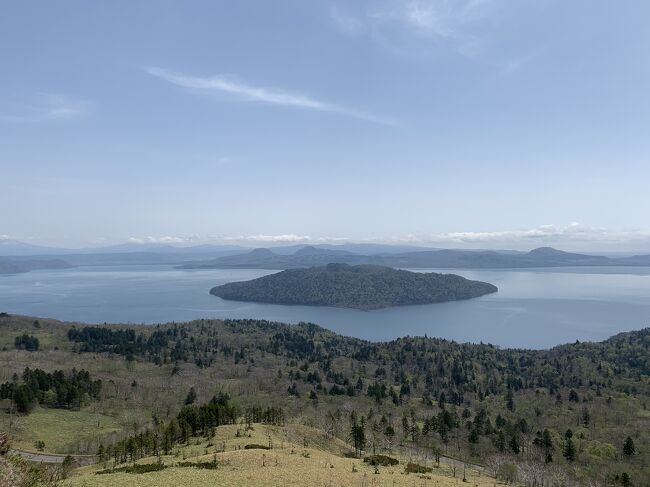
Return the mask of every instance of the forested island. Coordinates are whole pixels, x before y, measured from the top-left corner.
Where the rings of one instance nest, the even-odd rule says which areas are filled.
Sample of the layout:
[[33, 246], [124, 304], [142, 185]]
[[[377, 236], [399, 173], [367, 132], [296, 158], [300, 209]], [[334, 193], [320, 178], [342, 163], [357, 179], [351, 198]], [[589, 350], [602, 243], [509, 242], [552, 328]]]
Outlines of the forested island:
[[210, 294], [229, 300], [295, 305], [330, 306], [369, 310], [396, 306], [426, 304], [475, 298], [487, 294], [497, 292], [497, 287], [489, 283], [469, 280], [455, 274], [422, 273], [393, 269], [388, 267], [373, 265], [329, 264], [325, 266], [302, 269], [291, 269], [267, 276], [247, 281], [230, 283], [215, 287], [210, 290]]

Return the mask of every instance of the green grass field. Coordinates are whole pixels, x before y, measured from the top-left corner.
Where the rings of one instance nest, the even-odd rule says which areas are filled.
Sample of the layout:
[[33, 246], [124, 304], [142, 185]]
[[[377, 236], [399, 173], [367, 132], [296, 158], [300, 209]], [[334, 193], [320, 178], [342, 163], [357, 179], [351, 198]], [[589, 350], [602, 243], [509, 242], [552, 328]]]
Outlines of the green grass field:
[[[111, 433], [120, 431], [123, 427], [113, 418], [87, 410], [76, 411], [42, 408], [37, 408], [27, 416], [14, 417], [5, 414], [0, 417], [0, 429], [10, 432], [14, 438], [13, 447], [28, 450], [35, 450], [35, 442], [44, 441], [46, 451], [54, 453], [66, 453], [76, 451], [79, 444], [86, 442], [93, 442]], [[10, 418], [13, 420], [10, 428]]]

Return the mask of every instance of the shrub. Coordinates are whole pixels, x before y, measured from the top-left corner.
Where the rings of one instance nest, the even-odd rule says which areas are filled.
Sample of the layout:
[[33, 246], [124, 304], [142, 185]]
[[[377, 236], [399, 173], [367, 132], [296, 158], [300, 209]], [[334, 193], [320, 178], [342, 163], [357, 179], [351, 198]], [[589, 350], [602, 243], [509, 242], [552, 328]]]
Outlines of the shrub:
[[214, 460], [209, 462], [180, 462], [175, 465], [181, 467], [192, 467], [202, 469], [218, 469], [218, 462]]
[[503, 481], [507, 483], [514, 483], [517, 479], [517, 467], [513, 464], [509, 463], [500, 466], [497, 472], [497, 479]]
[[267, 450], [271, 449], [267, 446], [259, 444], [249, 444], [245, 445], [244, 449], [261, 449]]
[[107, 469], [96, 472], [97, 475], [104, 474], [108, 474], [121, 472], [133, 474], [141, 474], [163, 470], [168, 467], [162, 463], [150, 463], [148, 464], [139, 464], [111, 469]]
[[399, 464], [399, 462], [397, 459], [384, 455], [372, 455], [364, 458], [364, 462], [368, 463], [374, 466], [391, 466]]
[[429, 473], [433, 471], [433, 468], [429, 467], [427, 467], [414, 463], [410, 462], [406, 464], [405, 471], [407, 473], [417, 473], [421, 474], [425, 473]]

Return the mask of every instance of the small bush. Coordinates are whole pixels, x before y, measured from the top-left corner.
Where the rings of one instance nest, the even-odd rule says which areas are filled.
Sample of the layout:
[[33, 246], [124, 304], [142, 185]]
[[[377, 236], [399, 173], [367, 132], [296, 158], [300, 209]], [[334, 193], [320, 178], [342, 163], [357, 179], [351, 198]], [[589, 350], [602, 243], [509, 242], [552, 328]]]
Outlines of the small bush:
[[429, 473], [433, 471], [433, 468], [429, 467], [427, 467], [414, 463], [410, 462], [406, 464], [405, 471], [407, 473], [419, 473], [417, 474]]
[[111, 469], [107, 469], [96, 472], [97, 475], [104, 474], [108, 474], [121, 472], [133, 474], [141, 474], [158, 471], [164, 470], [167, 466], [161, 463], [150, 463], [148, 464], [139, 464]]
[[218, 468], [218, 464], [215, 460], [210, 462], [180, 462], [175, 466], [182, 467], [192, 467], [202, 469], [216, 469]]
[[399, 464], [399, 462], [397, 459], [384, 455], [372, 455], [364, 458], [364, 462], [368, 463], [374, 466], [393, 466]]
[[503, 481], [507, 483], [513, 483], [517, 481], [517, 469], [516, 465], [512, 464], [504, 464], [499, 467], [497, 474], [497, 479]]
[[251, 449], [262, 449], [267, 450], [271, 449], [267, 446], [258, 444], [249, 444], [245, 445], [244, 449], [248, 450]]

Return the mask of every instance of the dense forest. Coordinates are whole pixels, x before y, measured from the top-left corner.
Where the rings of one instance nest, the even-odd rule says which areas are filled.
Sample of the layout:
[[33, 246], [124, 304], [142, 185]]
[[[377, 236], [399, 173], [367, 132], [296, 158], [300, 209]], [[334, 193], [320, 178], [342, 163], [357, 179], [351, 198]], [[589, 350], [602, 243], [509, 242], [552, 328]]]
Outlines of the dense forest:
[[42, 370], [25, 368], [21, 377], [15, 376], [13, 380], [0, 385], [0, 399], [11, 399], [15, 405], [17, 412], [28, 413], [37, 404], [47, 407], [60, 408], [72, 408], [79, 407], [85, 402], [91, 399], [98, 399], [102, 384], [101, 380], [92, 380], [89, 373], [83, 370], [78, 371], [74, 369], [68, 374], [61, 370], [48, 373]]
[[329, 264], [325, 266], [305, 269], [292, 269], [244, 282], [234, 282], [212, 288], [210, 293], [224, 299], [281, 304], [334, 306], [368, 310], [394, 306], [424, 304], [472, 298], [497, 291], [496, 287], [490, 284], [478, 281], [472, 281], [453, 274], [419, 273], [372, 265]]

